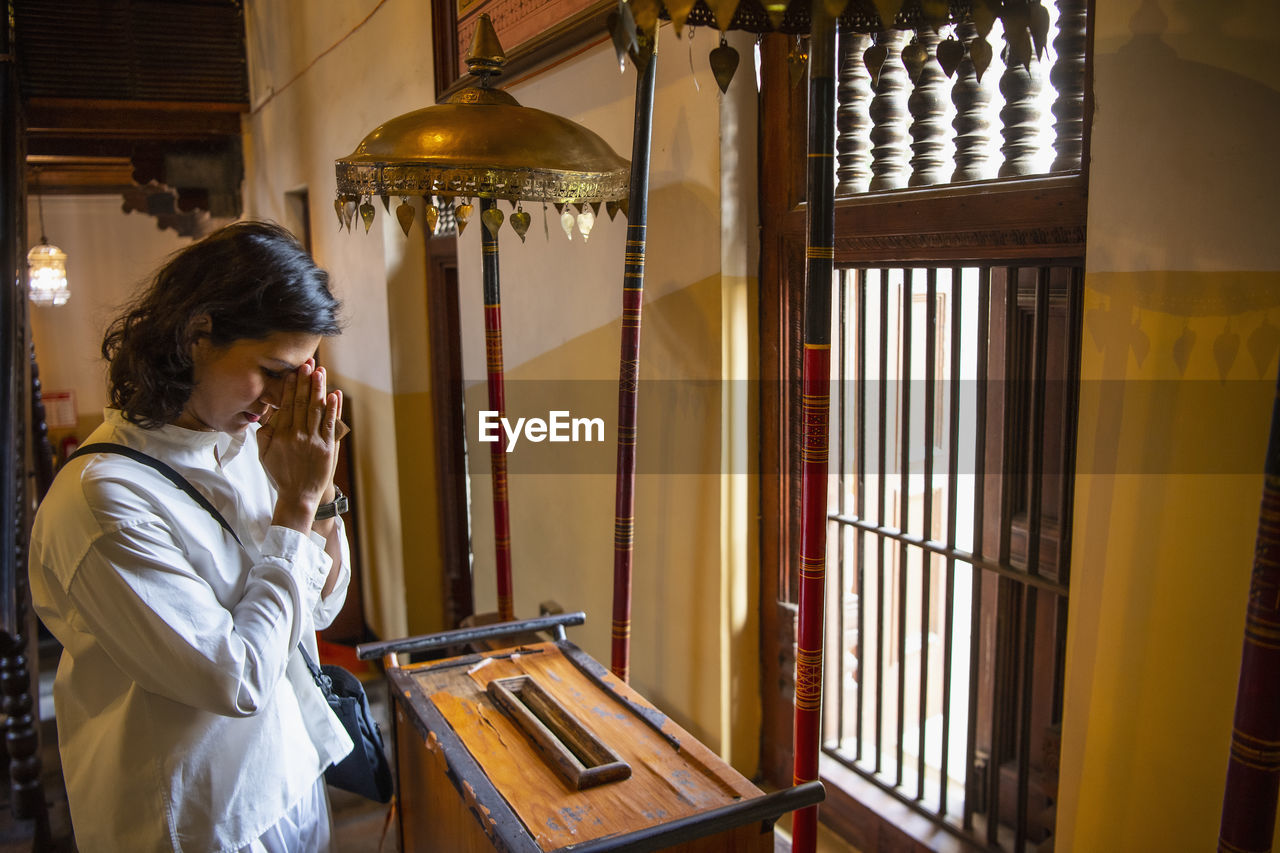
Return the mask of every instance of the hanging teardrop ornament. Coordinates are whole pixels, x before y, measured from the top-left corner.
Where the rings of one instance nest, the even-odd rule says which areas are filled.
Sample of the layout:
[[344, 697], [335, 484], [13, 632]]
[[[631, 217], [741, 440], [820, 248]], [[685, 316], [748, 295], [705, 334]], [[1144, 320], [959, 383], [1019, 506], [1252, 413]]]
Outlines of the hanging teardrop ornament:
[[658, 17], [660, 10], [660, 0], [630, 0], [629, 4], [633, 14], [637, 31], [652, 36], [658, 24]]
[[920, 0], [921, 15], [925, 21], [936, 33], [948, 22], [950, 14], [950, 0]]
[[350, 197], [346, 197], [343, 209], [345, 227], [349, 233], [353, 222], [354, 222], [357, 210], [358, 199]]
[[953, 77], [964, 56], [964, 44], [953, 37], [940, 42], [936, 49], [937, 61], [948, 78]]
[[366, 233], [368, 233], [375, 218], [376, 209], [372, 203], [366, 200], [359, 207], [360, 216], [363, 222]]
[[582, 234], [584, 242], [588, 239], [593, 226], [595, 222], [595, 216], [589, 206], [576, 216], [576, 222], [578, 230]]
[[980, 37], [984, 38], [990, 33], [998, 14], [998, 0], [974, 0], [971, 12], [971, 17]]
[[1028, 71], [1033, 52], [1032, 38], [1029, 31], [1030, 17], [1025, 8], [1013, 6], [1004, 9], [1002, 18], [1009, 59], [1005, 65], [1020, 64]]
[[913, 85], [918, 80], [928, 59], [928, 52], [926, 47], [914, 37], [909, 44], [903, 47], [901, 56], [903, 64], [906, 68]]
[[1196, 340], [1196, 334], [1187, 323], [1179, 338], [1173, 343], [1173, 357], [1175, 364], [1178, 368], [1180, 375], [1185, 375]]
[[724, 32], [730, 28], [734, 15], [739, 4], [739, 0], [705, 0], [706, 4], [714, 16], [717, 28]]
[[670, 18], [677, 36], [680, 36], [685, 23], [696, 1], [697, 0], [666, 0], [665, 7]]
[[[396, 217], [406, 237], [408, 236], [416, 214], [415, 209], [405, 198], [398, 206], [396, 210]], [[427, 236], [430, 237], [433, 229], [429, 229]]]
[[434, 204], [427, 204], [424, 211], [425, 222], [429, 236], [435, 234], [440, 214], [439, 208]]
[[636, 24], [629, 5], [624, 3], [619, 3], [619, 12], [611, 13], [608, 18], [607, 25], [615, 50], [619, 65], [620, 71], [625, 71], [625, 63], [626, 57], [637, 49], [636, 33]]
[[849, 0], [823, 0], [823, 4], [828, 15], [833, 19], [838, 19], [844, 12], [849, 3]]
[[389, 199], [389, 195], [385, 193], [380, 194], [382, 202], [384, 206], [384, 211], [390, 214]]
[[781, 29], [787, 6], [786, 0], [765, 0], [763, 5], [773, 30], [777, 31]]
[[474, 208], [471, 203], [467, 202], [455, 206], [454, 214], [457, 221], [457, 229], [459, 237], [463, 233], [473, 212]]
[[1029, 28], [1035, 51], [1035, 55], [1038, 60], [1043, 60], [1047, 44], [1047, 39], [1050, 23], [1050, 16], [1048, 11], [1041, 3], [1037, 3], [1030, 8]]
[[880, 73], [888, 54], [887, 46], [880, 44], [874, 44], [863, 53], [863, 62], [870, 75], [872, 88], [877, 85]]
[[903, 0], [874, 0], [874, 5], [878, 13], [881, 24], [881, 31], [887, 30], [893, 27], [894, 22], [903, 5]]
[[808, 45], [798, 36], [788, 56], [789, 82], [792, 88], [798, 86], [804, 79], [808, 69], [809, 55]]
[[339, 223], [340, 232], [345, 226], [346, 219], [344, 214], [345, 202], [343, 197], [339, 196], [334, 199], [334, 207]]
[[990, 45], [983, 37], [979, 36], [968, 43], [969, 56], [974, 66], [976, 78], [979, 84], [985, 71], [990, 65], [994, 54]]
[[1215, 339], [1212, 347], [1215, 360], [1217, 364], [1220, 380], [1225, 381], [1237, 357], [1241, 343], [1239, 334], [1231, 329], [1229, 319], [1223, 332]]
[[526, 235], [531, 223], [531, 217], [529, 213], [524, 211], [522, 207], [518, 207], [516, 211], [512, 213], [509, 219], [511, 227], [524, 243], [526, 239]]
[[709, 62], [714, 77], [722, 93], [727, 93], [727, 89], [734, 76], [739, 63], [739, 55], [737, 50], [730, 46], [722, 34], [719, 46], [710, 52]]
[[571, 210], [563, 207], [560, 217], [561, 226], [569, 240], [572, 241], [573, 231], [576, 222], [576, 218]]
[[505, 216], [497, 206], [485, 209], [481, 215], [482, 222], [491, 235], [497, 238], [499, 230], [504, 221]]
[[1264, 315], [1261, 325], [1251, 333], [1247, 341], [1247, 346], [1256, 367], [1259, 377], [1270, 375], [1269, 367], [1272, 360], [1280, 349], [1280, 329], [1270, 323], [1269, 317]]

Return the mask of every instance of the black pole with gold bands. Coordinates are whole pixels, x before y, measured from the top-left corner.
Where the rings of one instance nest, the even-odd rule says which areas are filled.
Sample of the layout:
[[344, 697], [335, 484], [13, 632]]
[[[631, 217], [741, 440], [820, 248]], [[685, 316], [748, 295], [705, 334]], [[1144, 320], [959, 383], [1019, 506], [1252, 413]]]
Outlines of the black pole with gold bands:
[[1252, 853], [1272, 850], [1280, 785], [1280, 384], [1278, 380], [1264, 469], [1265, 475], [1248, 603], [1233, 728], [1222, 811], [1218, 849], [1222, 853]]
[[[820, 2], [813, 7], [809, 73], [809, 134], [807, 178], [808, 240], [805, 288], [804, 352], [802, 362], [801, 553], [795, 683], [794, 782], [800, 784], [817, 780], [821, 721], [826, 554], [830, 378], [830, 347], [834, 228], [835, 126], [831, 119], [835, 108], [835, 21]], [[817, 805], [796, 812], [793, 825], [793, 852], [812, 853], [816, 848]]]
[[657, 60], [656, 29], [653, 38], [641, 34], [637, 53], [638, 67], [627, 233], [622, 294], [621, 349], [619, 373], [612, 626], [611, 672], [623, 681], [629, 680], [631, 607], [637, 436], [639, 360], [646, 240], [648, 185], [653, 104]]

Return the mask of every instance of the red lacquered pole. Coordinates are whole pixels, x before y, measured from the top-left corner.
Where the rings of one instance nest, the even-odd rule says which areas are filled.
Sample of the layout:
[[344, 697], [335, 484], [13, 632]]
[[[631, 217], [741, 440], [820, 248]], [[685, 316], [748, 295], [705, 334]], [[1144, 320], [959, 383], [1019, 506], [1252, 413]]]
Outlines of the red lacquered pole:
[[[835, 54], [835, 25], [823, 2], [813, 3], [809, 81], [809, 141], [807, 193], [809, 229], [805, 291], [805, 321], [802, 369], [801, 553], [795, 685], [794, 778], [796, 785], [818, 779], [822, 692], [829, 435], [831, 294], [834, 254]], [[817, 805], [797, 811], [793, 818], [793, 853], [814, 853], [816, 847]]]

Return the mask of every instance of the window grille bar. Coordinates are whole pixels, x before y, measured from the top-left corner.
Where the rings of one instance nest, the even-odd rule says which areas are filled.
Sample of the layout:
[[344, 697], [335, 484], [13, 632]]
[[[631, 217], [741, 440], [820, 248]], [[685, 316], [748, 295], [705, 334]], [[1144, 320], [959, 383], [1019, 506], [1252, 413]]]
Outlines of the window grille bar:
[[[1072, 487], [1072, 473], [1075, 469], [1076, 430], [1062, 418], [1062, 475], [1060, 479], [1057, 566], [1057, 581], [1065, 587], [1069, 584], [1071, 543]], [[1065, 310], [1064, 355], [1068, 366], [1062, 405], [1078, 410], [1074, 400], [1068, 400], [1066, 394], [1078, 394], [1079, 380], [1079, 361], [1072, 354], [1080, 352], [1082, 328], [1082, 270], [1073, 266], [1069, 271]], [[1055, 676], [1051, 718], [1054, 724], [1059, 724], [1062, 719], [1067, 617], [1067, 596], [1058, 596], [1057, 600], [1057, 647], [1055, 651]]]
[[[924, 478], [922, 494], [922, 532], [925, 539], [933, 536], [933, 519], [934, 429], [935, 401], [937, 386], [936, 366], [937, 310], [937, 269], [931, 267], [926, 270], [924, 414]], [[921, 572], [921, 602], [917, 773], [918, 771], [917, 799], [924, 799], [926, 755], [926, 726], [929, 690], [929, 676], [932, 557], [927, 551], [920, 550]]]
[[[1033, 319], [1031, 383], [1028, 389], [1030, 414], [1027, 437], [1027, 567], [1030, 574], [1039, 575], [1043, 477], [1043, 444], [1049, 302], [1049, 268], [1042, 266], [1036, 270]], [[1029, 834], [1029, 802], [1031, 731], [1034, 687], [1038, 590], [1028, 584], [1024, 594], [1024, 628], [1020, 704], [1015, 852], [1023, 853]]]
[[[982, 267], [979, 273], [977, 297], [977, 336], [975, 379], [975, 465], [973, 509], [973, 551], [975, 555], [984, 555], [983, 543], [985, 491], [986, 425], [988, 386], [988, 354], [991, 272], [989, 267]], [[970, 637], [970, 677], [969, 681], [966, 756], [966, 792], [962, 823], [966, 830], [973, 831], [973, 817], [978, 799], [978, 776], [975, 772], [977, 739], [979, 670], [981, 647], [981, 607], [983, 596], [983, 571], [976, 569], [973, 573]]]
[[[878, 390], [878, 476], [877, 519], [881, 521], [885, 518], [888, 462], [887, 433], [888, 413], [887, 387], [888, 351], [887, 353], [889, 285], [887, 271], [881, 269], [877, 271], [880, 288], [879, 372], [880, 380]], [[886, 596], [885, 592], [887, 572], [885, 550], [888, 544], [883, 538], [876, 538], [878, 569], [876, 635], [876, 715], [875, 720], [876, 772], [880, 773], [883, 768], [884, 671], [887, 660], [884, 641], [885, 636]]]
[[[951, 272], [950, 295], [951, 319], [949, 365], [950, 391], [948, 399], [948, 461], [946, 531], [946, 547], [949, 552], [954, 551], [956, 543], [958, 483], [960, 388], [961, 376], [962, 306], [963, 302], [962, 273], [961, 268], [953, 268]], [[946, 573], [944, 603], [942, 710], [939, 808], [937, 813], [941, 817], [947, 814], [948, 799], [951, 714], [951, 696], [954, 617], [955, 559], [949, 555], [944, 559]]]
[[946, 544], [913, 536], [892, 528], [881, 527], [875, 523], [855, 516], [833, 515], [830, 520], [875, 534], [883, 539], [920, 548], [933, 555], [961, 560], [972, 565], [975, 569], [991, 573], [999, 578], [1005, 578], [1017, 583], [1030, 585], [1046, 592], [1064, 597], [1068, 596], [1068, 588], [1046, 575], [1031, 575], [1020, 569], [983, 558], [971, 552], [956, 548], [949, 548]]
[[[836, 423], [841, 431], [836, 439], [837, 477], [837, 506], [842, 514], [846, 508], [846, 449], [848, 442], [848, 432], [846, 428], [846, 382], [848, 358], [845, 344], [848, 314], [848, 298], [851, 274], [846, 271], [838, 271], [839, 295], [837, 313], [838, 325], [831, 337], [833, 348], [833, 361], [838, 379], [836, 393]], [[843, 744], [845, 735], [845, 679], [844, 675], [846, 642], [846, 632], [844, 599], [847, 587], [847, 570], [845, 554], [845, 538], [842, 526], [829, 522], [828, 536], [834, 535], [836, 540], [836, 641], [827, 644], [835, 653], [828, 656], [829, 665], [825, 668], [835, 671], [837, 692], [836, 743]]]
[[[905, 268], [901, 270], [900, 358], [898, 385], [899, 412], [901, 417], [899, 492], [900, 527], [905, 530], [910, 526], [910, 488], [909, 483], [911, 424], [911, 403], [910, 399], [911, 373], [913, 294], [913, 279], [910, 269]], [[901, 541], [897, 568], [898, 590], [898, 627], [896, 749], [896, 765], [897, 785], [902, 786], [904, 779], [904, 734], [906, 707], [906, 656], [909, 543]]]
[[[866, 465], [861, 463], [866, 454], [866, 405], [860, 389], [865, 389], [867, 340], [866, 273], [858, 270], [855, 274], [855, 292], [857, 316], [856, 371], [859, 393], [855, 400], [855, 455], [858, 460], [855, 509], [859, 516], [864, 516], [866, 508]], [[864, 734], [865, 655], [866, 643], [865, 547], [866, 533], [855, 528], [856, 546], [857, 619], [856, 626], [857, 635], [856, 656], [857, 667], [856, 716], [856, 758], [860, 761], [863, 756]]]

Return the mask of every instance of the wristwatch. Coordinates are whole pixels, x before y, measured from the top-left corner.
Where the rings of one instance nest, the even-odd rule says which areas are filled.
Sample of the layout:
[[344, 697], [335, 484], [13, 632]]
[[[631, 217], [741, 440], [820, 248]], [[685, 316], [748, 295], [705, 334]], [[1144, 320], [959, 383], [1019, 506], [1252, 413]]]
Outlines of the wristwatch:
[[326, 520], [347, 512], [351, 506], [348, 497], [335, 485], [335, 495], [334, 500], [318, 506], [315, 517], [315, 521]]

